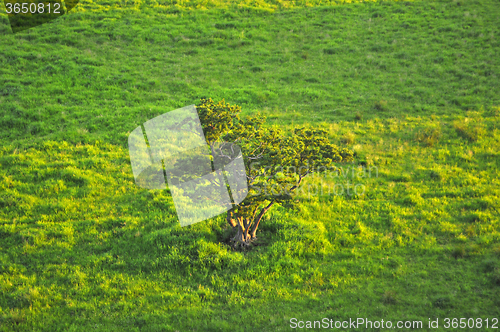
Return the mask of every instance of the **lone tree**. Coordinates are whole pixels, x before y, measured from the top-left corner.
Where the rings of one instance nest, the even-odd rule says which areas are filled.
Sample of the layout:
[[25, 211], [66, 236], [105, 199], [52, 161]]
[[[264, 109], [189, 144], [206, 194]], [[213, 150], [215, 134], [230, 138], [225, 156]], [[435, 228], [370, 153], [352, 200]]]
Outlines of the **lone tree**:
[[217, 153], [216, 146], [222, 142], [230, 142], [238, 145], [241, 149], [244, 160], [248, 185], [248, 195], [239, 205], [235, 205], [227, 212], [227, 221], [235, 231], [235, 235], [232, 239], [235, 245], [247, 246], [256, 239], [256, 233], [263, 216], [275, 205], [290, 206], [293, 200], [292, 195], [299, 187], [305, 177], [313, 172], [318, 173], [336, 169], [334, 163], [352, 161], [353, 157], [353, 152], [345, 148], [340, 148], [329, 141], [326, 130], [304, 127], [294, 128], [291, 135], [287, 135], [279, 128], [275, 126], [264, 126], [265, 117], [259, 114], [254, 116], [240, 117], [241, 108], [236, 105], [230, 105], [223, 100], [217, 103], [210, 98], [203, 98], [196, 106], [207, 142], [210, 146], [213, 154]]

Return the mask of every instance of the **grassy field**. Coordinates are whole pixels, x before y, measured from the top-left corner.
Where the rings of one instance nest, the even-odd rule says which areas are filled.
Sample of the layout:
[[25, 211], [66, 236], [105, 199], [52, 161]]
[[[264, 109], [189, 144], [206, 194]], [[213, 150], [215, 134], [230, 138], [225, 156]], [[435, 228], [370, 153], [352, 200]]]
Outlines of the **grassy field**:
[[[423, 321], [423, 330], [428, 330], [428, 319], [440, 318], [438, 331], [452, 331], [444, 326], [446, 318], [500, 318], [500, 33], [498, 1], [439, 1], [343, 3], [271, 1], [157, 1], [86, 1], [55, 22], [13, 35], [3, 13], [0, 22], [0, 331], [289, 331], [291, 317], [304, 321], [366, 318], [373, 321]], [[356, 163], [344, 165], [341, 175], [308, 179], [299, 198], [302, 203], [296, 211], [275, 208], [260, 225], [260, 245], [247, 252], [233, 251], [226, 243], [230, 235], [222, 216], [181, 229], [169, 191], [148, 191], [135, 186], [127, 150], [127, 134], [143, 122], [167, 111], [197, 102], [204, 96], [241, 105], [245, 114], [264, 112], [271, 123], [289, 129], [304, 123], [328, 129], [333, 141], [351, 148], [357, 153]], [[355, 195], [327, 190], [355, 184], [364, 190]]]

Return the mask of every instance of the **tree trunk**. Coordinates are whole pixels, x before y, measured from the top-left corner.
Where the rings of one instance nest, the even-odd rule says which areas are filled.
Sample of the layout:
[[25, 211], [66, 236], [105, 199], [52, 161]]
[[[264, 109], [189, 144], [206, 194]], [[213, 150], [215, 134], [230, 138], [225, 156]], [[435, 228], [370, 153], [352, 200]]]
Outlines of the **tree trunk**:
[[255, 239], [256, 237], [256, 232], [258, 228], [260, 222], [264, 214], [271, 208], [274, 203], [275, 202], [271, 202], [271, 203], [261, 210], [259, 214], [255, 220], [254, 225], [251, 231], [250, 235], [252, 239]]
[[233, 212], [229, 211], [226, 218], [228, 223], [236, 230], [236, 235], [230, 240], [234, 241], [234, 247], [240, 245], [243, 247], [248, 247], [256, 238], [256, 233], [260, 222], [265, 213], [271, 208], [274, 203], [273, 201], [266, 206], [262, 209], [256, 217], [250, 219], [239, 216], [235, 216]]
[[249, 246], [251, 242], [251, 238], [249, 234], [251, 224], [250, 220], [247, 220], [242, 217], [238, 217], [236, 222], [234, 218], [233, 221], [236, 225], [236, 226], [232, 228], [236, 230], [236, 235], [231, 239], [234, 243], [234, 247], [237, 247], [239, 244], [243, 247], [247, 247]]

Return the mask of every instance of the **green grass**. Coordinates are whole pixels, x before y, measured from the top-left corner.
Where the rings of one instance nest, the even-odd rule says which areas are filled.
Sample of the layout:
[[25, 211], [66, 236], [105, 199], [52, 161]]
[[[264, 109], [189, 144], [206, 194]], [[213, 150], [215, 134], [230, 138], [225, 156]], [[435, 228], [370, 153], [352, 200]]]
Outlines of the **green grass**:
[[[475, 2], [437, 2], [370, 3], [269, 12], [222, 9], [187, 11], [171, 14], [158, 13], [151, 9], [147, 12], [116, 10], [101, 12], [84, 11], [85, 7], [52, 23], [19, 34], [3, 36], [0, 60], [1, 85], [0, 96], [4, 114], [0, 124], [13, 129], [0, 132], [0, 137], [54, 139], [78, 142], [89, 138], [106, 140], [115, 144], [124, 144], [127, 132], [146, 120], [167, 110], [195, 102], [205, 95], [224, 99], [241, 105], [247, 112], [266, 111], [274, 122], [282, 124], [352, 120], [358, 112], [366, 120], [378, 117], [388, 118], [409, 114], [422, 116], [460, 114], [467, 110], [499, 105], [498, 51], [499, 47], [496, 2]], [[9, 31], [4, 15], [2, 31]]]
[[[285, 10], [282, 2], [268, 1], [240, 7], [221, 2], [190, 2], [183, 5], [116, 2], [82, 2], [72, 13], [54, 22], [12, 36], [5, 14], [1, 16], [0, 59], [0, 321], [0, 331], [290, 331], [290, 317], [305, 320], [364, 318], [375, 320], [418, 320], [439, 319], [442, 332], [444, 317], [498, 318], [500, 302], [500, 145], [499, 10], [497, 1], [383, 2], [305, 8], [300, 2]], [[147, 191], [134, 185], [126, 144], [128, 133], [149, 118], [195, 102], [205, 95], [241, 105], [245, 113], [265, 112], [272, 122], [288, 129], [305, 122], [329, 130], [332, 140], [344, 143], [356, 152], [356, 163], [344, 165], [342, 174], [308, 178], [298, 199], [302, 203], [296, 211], [275, 208], [261, 223], [259, 245], [246, 252], [232, 251], [226, 242], [230, 234], [222, 216], [181, 229], [169, 191]], [[327, 193], [335, 184], [365, 188], [356, 195]]]

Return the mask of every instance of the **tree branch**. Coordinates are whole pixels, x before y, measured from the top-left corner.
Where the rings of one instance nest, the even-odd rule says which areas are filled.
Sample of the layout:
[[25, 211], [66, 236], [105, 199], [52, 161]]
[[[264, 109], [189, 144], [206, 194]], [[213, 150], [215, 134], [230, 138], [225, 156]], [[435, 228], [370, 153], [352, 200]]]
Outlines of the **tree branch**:
[[227, 221], [233, 228], [237, 226], [237, 222], [233, 219], [233, 213], [231, 210], [227, 212], [226, 221], [227, 219]]
[[308, 172], [303, 175], [305, 176], [300, 176], [299, 174], [299, 179], [298, 183], [291, 188], [290, 187], [290, 191], [292, 191], [298, 188], [300, 184], [304, 178], [306, 176], [311, 172]]
[[255, 223], [252, 228], [251, 234], [252, 238], [255, 238], [255, 235], [260, 222], [263, 216], [272, 206], [276, 202], [271, 202], [265, 207], [261, 210], [259, 214], [255, 220]]

